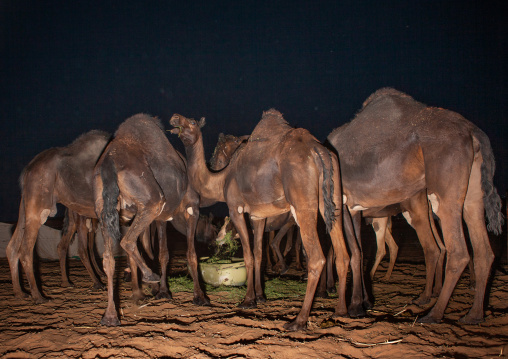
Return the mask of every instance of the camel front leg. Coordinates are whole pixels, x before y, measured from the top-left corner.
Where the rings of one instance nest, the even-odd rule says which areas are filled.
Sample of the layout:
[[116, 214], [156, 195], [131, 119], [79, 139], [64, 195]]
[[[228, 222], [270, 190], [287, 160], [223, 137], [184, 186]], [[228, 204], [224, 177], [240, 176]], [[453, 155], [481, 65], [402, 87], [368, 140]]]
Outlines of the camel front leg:
[[255, 266], [254, 264], [255, 272], [254, 274], [255, 278], [255, 284], [256, 302], [267, 302], [263, 292], [261, 267], [262, 261], [262, 253], [263, 237], [266, 221], [266, 219], [256, 220], [251, 219], [252, 224], [254, 232], [254, 258]]
[[77, 228], [78, 215], [74, 212], [67, 209], [66, 213], [67, 221], [67, 227], [64, 223], [64, 227], [61, 239], [57, 246], [57, 250], [59, 257], [59, 261], [62, 279], [61, 284], [62, 287], [69, 287], [73, 286], [69, 279], [67, 265], [67, 261], [68, 249], [73, 237], [76, 232]]
[[185, 213], [185, 217], [187, 221], [186, 237], [187, 239], [187, 258], [189, 266], [193, 280], [193, 287], [194, 293], [193, 302], [195, 305], [210, 306], [211, 304], [209, 299], [205, 295], [201, 287], [199, 279], [198, 266], [198, 260], [195, 247], [195, 234], [198, 220], [199, 216], [199, 208], [195, 206], [192, 211], [192, 216], [187, 210]]
[[249, 240], [249, 236], [246, 224], [243, 213], [238, 213], [235, 206], [234, 208], [230, 207], [229, 214], [232, 221], [240, 237], [243, 250], [243, 255], [247, 273], [247, 289], [245, 297], [243, 301], [238, 307], [245, 308], [255, 308], [256, 306], [254, 282], [254, 268], [253, 257], [250, 246]]

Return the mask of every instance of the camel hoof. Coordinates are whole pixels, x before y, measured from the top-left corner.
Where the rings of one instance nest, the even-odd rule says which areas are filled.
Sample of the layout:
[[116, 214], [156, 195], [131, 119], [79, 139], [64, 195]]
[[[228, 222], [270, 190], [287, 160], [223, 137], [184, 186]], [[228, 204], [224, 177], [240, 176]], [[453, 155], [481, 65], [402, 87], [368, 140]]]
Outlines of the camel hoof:
[[315, 298], [328, 298], [329, 296], [328, 297], [328, 292], [326, 291], [316, 291], [315, 296]]
[[211, 304], [208, 298], [204, 297], [194, 297], [193, 302], [194, 305], [205, 306], [211, 306]]
[[95, 283], [94, 282], [93, 289], [101, 291], [103, 291], [107, 288], [106, 287], [103, 283], [99, 282]]
[[124, 272], [124, 274], [123, 278], [124, 282], [131, 282], [131, 272]]
[[265, 297], [262, 295], [258, 296], [256, 296], [256, 303], [265, 303], [267, 301]]
[[155, 273], [152, 272], [150, 275], [143, 275], [143, 282], [148, 283], [156, 283], [160, 282], [161, 279], [159, 275]]
[[484, 318], [472, 317], [467, 314], [459, 319], [458, 322], [462, 324], [473, 325], [482, 323], [485, 321]]
[[366, 298], [363, 302], [363, 307], [365, 310], [369, 310], [373, 308], [373, 306], [371, 302], [367, 299]]
[[364, 317], [366, 316], [366, 312], [363, 308], [362, 306], [355, 306], [349, 308], [348, 313], [351, 318], [359, 318]]
[[257, 307], [257, 305], [255, 300], [251, 300], [249, 301], [244, 301], [238, 305], [239, 308], [246, 309], [252, 309]]
[[425, 296], [420, 296], [420, 297], [412, 301], [412, 304], [414, 304], [421, 307], [427, 305], [429, 302], [430, 304], [430, 298], [424, 297]]
[[37, 304], [41, 304], [48, 303], [50, 300], [48, 298], [42, 297], [37, 297], [39, 298], [34, 298], [34, 302]]
[[337, 290], [335, 286], [333, 286], [328, 288], [327, 287], [327, 292], [330, 293], [337, 293]]
[[305, 323], [300, 323], [295, 320], [291, 322], [284, 324], [284, 329], [288, 330], [289, 331], [297, 331], [305, 329], [306, 327]]
[[437, 319], [428, 314], [428, 315], [425, 316], [418, 319], [417, 320], [418, 323], [429, 324], [437, 324], [441, 322], [441, 319]]
[[64, 282], [62, 282], [61, 285], [61, 287], [65, 288], [69, 288], [74, 287], [74, 284], [72, 282], [68, 281]]
[[120, 326], [121, 324], [119, 320], [116, 316], [112, 317], [107, 317], [106, 315], [101, 319], [100, 324], [106, 326]]
[[24, 292], [14, 293], [16, 299], [26, 300], [31, 298], [30, 294]]
[[172, 298], [172, 294], [167, 291], [160, 291], [155, 295], [155, 299], [162, 299], [171, 300]]

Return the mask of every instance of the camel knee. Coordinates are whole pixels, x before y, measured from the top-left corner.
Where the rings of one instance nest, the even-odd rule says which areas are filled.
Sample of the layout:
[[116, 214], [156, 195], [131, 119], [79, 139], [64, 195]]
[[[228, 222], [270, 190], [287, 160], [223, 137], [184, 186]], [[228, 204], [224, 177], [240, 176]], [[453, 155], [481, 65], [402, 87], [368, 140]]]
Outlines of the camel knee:
[[468, 253], [462, 250], [460, 251], [448, 251], [448, 258], [446, 266], [446, 270], [449, 271], [453, 273], [462, 272], [469, 262], [470, 261], [470, 257]]

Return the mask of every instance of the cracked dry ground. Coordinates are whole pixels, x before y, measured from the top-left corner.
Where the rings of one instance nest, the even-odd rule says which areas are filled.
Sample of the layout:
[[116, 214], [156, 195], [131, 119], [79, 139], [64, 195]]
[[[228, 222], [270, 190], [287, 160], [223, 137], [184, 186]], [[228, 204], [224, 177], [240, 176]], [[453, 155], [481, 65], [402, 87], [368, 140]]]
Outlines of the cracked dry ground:
[[[492, 283], [485, 323], [478, 325], [459, 325], [456, 320], [468, 310], [472, 298], [467, 271], [460, 280], [441, 324], [419, 324], [414, 321], [421, 313], [421, 309], [409, 304], [423, 290], [425, 274], [423, 263], [397, 263], [390, 282], [374, 281], [373, 290], [376, 305], [366, 318], [358, 319], [343, 318], [336, 321], [330, 319], [336, 302], [336, 298], [316, 299], [309, 319], [307, 331], [287, 332], [282, 327], [299, 312], [302, 302], [302, 295], [283, 299], [269, 299], [256, 309], [242, 310], [236, 307], [239, 301], [228, 292], [209, 293], [213, 307], [201, 307], [192, 305], [192, 292], [174, 292], [172, 301], [150, 299], [139, 305], [129, 302], [130, 285], [119, 279], [121, 327], [105, 327], [98, 324], [106, 307], [106, 292], [93, 290], [87, 273], [79, 260], [70, 260], [70, 274], [75, 286], [71, 288], [61, 288], [58, 262], [39, 262], [43, 291], [52, 301], [37, 306], [28, 300], [14, 299], [7, 259], [0, 259], [0, 356], [8, 358], [112, 358], [123, 357], [162, 358], [212, 358], [235, 357], [258, 358], [317, 358], [330, 357], [363, 358], [398, 358], [404, 356], [413, 358], [438, 357], [471, 358], [504, 356], [508, 349], [508, 278], [506, 265], [498, 267]], [[179, 251], [171, 261], [172, 275], [185, 272], [184, 251]], [[294, 277], [304, 275], [291, 267], [290, 272]], [[378, 271], [378, 279], [384, 274], [385, 266]]]

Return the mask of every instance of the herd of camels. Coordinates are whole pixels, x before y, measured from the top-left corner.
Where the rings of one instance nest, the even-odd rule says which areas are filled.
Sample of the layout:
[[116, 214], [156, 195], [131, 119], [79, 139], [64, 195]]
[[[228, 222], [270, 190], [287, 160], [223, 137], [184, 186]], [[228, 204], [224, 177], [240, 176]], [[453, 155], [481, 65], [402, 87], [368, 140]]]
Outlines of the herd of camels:
[[[470, 258], [463, 229], [466, 224], [473, 253], [472, 259], [475, 281], [474, 301], [469, 311], [460, 321], [469, 325], [483, 321], [486, 286], [494, 258], [487, 232], [501, 233], [504, 218], [501, 212], [501, 200], [493, 184], [495, 164], [489, 139], [483, 131], [457, 113], [442, 108], [430, 107], [395, 89], [383, 88], [369, 96], [353, 120], [333, 130], [323, 144], [303, 128], [292, 128], [276, 109], [267, 110], [249, 137], [222, 136], [209, 166], [206, 160], [201, 130], [205, 123], [204, 118], [198, 121], [175, 113], [170, 119], [171, 133], [178, 136], [185, 148], [185, 157], [173, 148], [159, 119], [143, 114], [134, 115], [120, 125], [114, 135], [95, 130], [82, 135], [67, 147], [48, 149], [35, 157], [20, 174], [21, 198], [18, 223], [7, 248], [14, 294], [18, 297], [30, 297], [23, 289], [20, 273], [20, 264], [28, 280], [31, 296], [37, 304], [47, 300], [40, 291], [34, 274], [33, 253], [39, 229], [48, 217], [56, 214], [56, 203], [62, 204], [68, 211], [69, 225], [58, 248], [62, 264], [62, 285], [70, 285], [65, 268], [65, 254], [72, 236], [77, 232], [80, 256], [96, 287], [103, 286], [95, 273], [99, 267], [88, 254], [88, 234], [99, 222], [104, 240], [103, 269], [106, 274], [108, 305], [100, 324], [111, 326], [121, 325], [114, 299], [115, 260], [112, 251], [114, 241], [118, 241], [127, 254], [132, 274], [133, 299], [144, 296], [139, 287], [138, 272], [145, 283], [160, 283], [157, 298], [172, 298], [167, 283], [168, 254], [165, 223], [170, 220], [187, 238], [187, 260], [194, 284], [194, 305], [211, 305], [200, 283], [195, 245], [196, 227], [206, 227], [208, 220], [199, 214], [201, 208], [221, 201], [227, 204], [230, 218], [240, 238], [247, 272], [247, 291], [240, 307], [251, 308], [266, 300], [261, 283], [264, 232], [281, 229], [280, 235], [296, 226], [306, 255], [307, 269], [307, 288], [300, 313], [284, 327], [291, 331], [304, 329], [323, 273], [336, 270], [338, 283], [328, 280], [326, 287], [339, 293], [334, 316], [362, 317], [371, 306], [364, 281], [360, 226], [362, 216], [370, 219], [380, 238], [389, 240], [389, 218], [401, 212], [416, 231], [424, 251], [427, 279], [425, 289], [415, 303], [424, 305], [437, 295], [436, 303], [418, 322], [440, 323], [453, 290]], [[160, 274], [156, 273], [146, 264], [137, 242], [140, 237], [146, 249], [149, 230], [158, 227]], [[346, 301], [347, 274], [351, 266], [352, 297]], [[318, 236], [318, 215], [326, 228], [326, 239]], [[125, 236], [120, 233], [120, 223], [130, 223]], [[330, 250], [324, 253], [323, 241], [331, 243]]]

